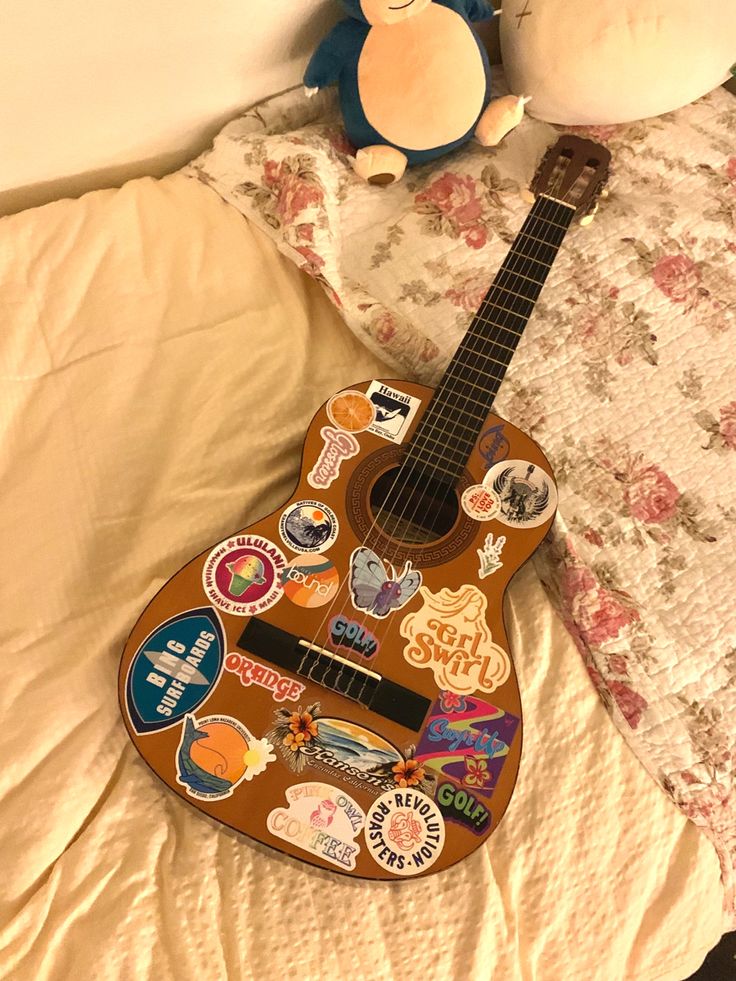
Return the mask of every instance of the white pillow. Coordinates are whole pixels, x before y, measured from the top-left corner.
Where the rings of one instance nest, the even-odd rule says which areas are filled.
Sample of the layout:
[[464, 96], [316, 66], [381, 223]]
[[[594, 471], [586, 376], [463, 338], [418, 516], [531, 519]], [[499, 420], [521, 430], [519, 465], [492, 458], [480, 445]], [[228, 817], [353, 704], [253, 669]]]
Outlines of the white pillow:
[[541, 120], [563, 124], [613, 124], [658, 115], [689, 103], [721, 84], [736, 60], [736, 0], [504, 0], [500, 26], [503, 63], [513, 93], [533, 96], [527, 110]]

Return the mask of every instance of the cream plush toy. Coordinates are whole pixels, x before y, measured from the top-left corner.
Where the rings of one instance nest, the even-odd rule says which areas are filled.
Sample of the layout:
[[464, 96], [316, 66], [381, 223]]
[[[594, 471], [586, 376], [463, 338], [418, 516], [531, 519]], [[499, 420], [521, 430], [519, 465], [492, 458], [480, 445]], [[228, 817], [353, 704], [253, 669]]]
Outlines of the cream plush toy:
[[350, 17], [338, 23], [314, 53], [303, 79], [309, 95], [335, 81], [339, 87], [341, 107], [347, 135], [357, 150], [354, 167], [358, 174], [370, 183], [389, 184], [401, 178], [407, 165], [422, 163], [444, 154], [475, 137], [482, 145], [493, 146], [522, 119], [526, 99], [512, 96], [490, 101], [490, 69], [487, 53], [472, 24], [493, 17], [493, 10], [482, 0], [342, 0]]
[[530, 113], [543, 120], [564, 125], [616, 124], [662, 114], [694, 101], [723, 82], [736, 59], [736, 0], [504, 0], [500, 27], [504, 70], [511, 90], [531, 94]]

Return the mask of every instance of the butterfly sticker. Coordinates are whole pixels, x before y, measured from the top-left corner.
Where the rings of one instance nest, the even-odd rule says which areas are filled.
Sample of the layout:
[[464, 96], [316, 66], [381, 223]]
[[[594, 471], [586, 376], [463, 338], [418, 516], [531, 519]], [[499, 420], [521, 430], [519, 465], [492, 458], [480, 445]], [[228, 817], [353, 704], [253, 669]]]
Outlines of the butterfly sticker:
[[407, 561], [399, 576], [392, 565], [383, 562], [373, 551], [365, 547], [359, 547], [351, 555], [350, 588], [353, 604], [356, 609], [364, 611], [377, 618], [386, 618], [392, 611], [400, 609], [414, 596], [422, 582], [421, 572], [412, 569], [411, 562]]

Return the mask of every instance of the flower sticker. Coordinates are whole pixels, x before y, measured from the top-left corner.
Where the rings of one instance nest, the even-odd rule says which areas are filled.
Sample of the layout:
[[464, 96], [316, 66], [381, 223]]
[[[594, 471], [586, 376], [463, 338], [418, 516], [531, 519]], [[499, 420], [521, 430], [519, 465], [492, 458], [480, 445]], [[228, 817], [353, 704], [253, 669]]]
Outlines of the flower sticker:
[[300, 773], [305, 764], [305, 749], [321, 746], [318, 718], [319, 714], [319, 703], [314, 703], [303, 710], [300, 705], [295, 712], [282, 708], [276, 712], [274, 726], [266, 735], [286, 759], [292, 769]]
[[466, 756], [465, 761], [466, 772], [462, 782], [467, 786], [483, 788], [489, 785], [491, 781], [491, 775], [488, 770], [488, 761], [486, 757], [478, 757]]
[[443, 712], [450, 713], [456, 712], [460, 713], [466, 711], [466, 703], [465, 696], [456, 693], [452, 691], [442, 691], [440, 697], [440, 705]]
[[408, 759], [395, 764], [392, 768], [394, 779], [397, 785], [403, 788], [420, 785], [424, 778], [424, 770], [420, 763], [414, 759]]

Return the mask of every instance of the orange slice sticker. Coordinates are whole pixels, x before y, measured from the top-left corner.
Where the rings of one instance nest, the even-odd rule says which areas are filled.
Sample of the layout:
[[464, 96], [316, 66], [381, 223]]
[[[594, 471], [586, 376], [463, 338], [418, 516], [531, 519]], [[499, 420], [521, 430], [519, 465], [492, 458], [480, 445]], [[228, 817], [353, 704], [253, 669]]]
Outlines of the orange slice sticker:
[[365, 431], [374, 422], [376, 413], [375, 407], [369, 398], [363, 393], [353, 390], [348, 390], [337, 394], [330, 399], [327, 405], [327, 413], [330, 420], [334, 425], [347, 432], [356, 433]]

